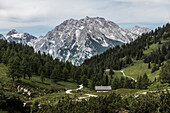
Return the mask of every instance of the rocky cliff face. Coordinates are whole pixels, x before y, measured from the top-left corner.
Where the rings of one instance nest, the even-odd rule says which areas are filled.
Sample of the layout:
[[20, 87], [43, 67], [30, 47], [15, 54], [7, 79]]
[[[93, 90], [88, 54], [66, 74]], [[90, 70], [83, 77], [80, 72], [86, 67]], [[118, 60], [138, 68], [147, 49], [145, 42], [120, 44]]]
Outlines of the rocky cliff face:
[[131, 29], [129, 29], [127, 30], [137, 35], [142, 35], [144, 33], [150, 32], [152, 30], [144, 27], [136, 26]]
[[106, 49], [127, 43], [128, 43], [136, 39], [138, 35], [134, 34], [129, 31], [123, 29], [113, 22], [106, 20], [103, 18], [95, 17], [97, 18], [92, 18], [86, 17], [85, 19], [77, 20], [72, 19], [64, 21], [63, 23], [58, 26], [57, 26], [51, 31], [46, 34], [46, 36], [40, 38], [32, 41], [27, 45], [33, 46], [36, 51], [39, 51], [51, 54], [54, 58], [58, 58], [63, 61], [69, 61], [76, 65], [80, 65], [84, 60], [93, 56], [97, 54], [99, 54], [105, 51]]
[[7, 33], [8, 34], [4, 36], [4, 40], [5, 39], [8, 41], [13, 41], [17, 43], [21, 43], [25, 45], [26, 44], [32, 40], [33, 39], [38, 39], [36, 37], [27, 33], [21, 33], [23, 34], [18, 33], [15, 29], [12, 30]]

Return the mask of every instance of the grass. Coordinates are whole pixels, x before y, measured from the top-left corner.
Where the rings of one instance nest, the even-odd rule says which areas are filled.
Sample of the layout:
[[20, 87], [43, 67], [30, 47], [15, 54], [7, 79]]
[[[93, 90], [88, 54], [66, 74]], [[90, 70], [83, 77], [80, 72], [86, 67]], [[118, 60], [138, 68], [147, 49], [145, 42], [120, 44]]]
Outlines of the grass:
[[78, 86], [79, 88], [78, 84], [73, 82], [73, 80], [61, 81], [62, 80], [55, 82], [57, 83], [52, 82], [51, 79], [46, 78], [44, 82], [41, 82], [41, 80], [39, 76], [32, 75], [31, 80], [21, 78], [20, 81], [16, 81], [15, 79], [14, 83], [11, 78], [7, 77], [7, 73], [8, 67], [6, 65], [2, 64], [0, 64], [0, 87], [2, 87], [7, 90], [4, 92], [8, 95], [14, 95], [19, 96], [22, 100], [27, 101], [29, 102], [28, 96], [24, 94], [23, 96], [22, 92], [20, 93], [17, 92], [17, 86], [19, 85], [24, 88], [27, 88], [33, 94], [31, 102], [33, 102], [37, 100], [41, 102], [46, 102], [46, 100], [57, 100], [61, 97], [68, 94], [65, 93], [65, 90], [70, 89], [76, 89]]
[[123, 76], [122, 72], [114, 70], [114, 75], [111, 76], [121, 78], [121, 76]]
[[20, 84], [31, 87], [37, 87], [47, 89], [55, 89], [55, 90], [67, 88], [68, 89], [73, 89], [78, 87], [78, 84], [75, 83], [71, 81], [66, 81], [68, 82], [64, 81], [58, 81], [55, 83], [51, 81], [51, 79], [46, 78], [44, 82], [42, 84], [42, 81], [41, 81], [39, 76], [34, 76], [30, 79], [32, 80], [25, 79], [21, 79], [21, 80]]
[[[130, 76], [136, 79], [137, 79], [137, 77], [145, 74], [145, 72], [148, 76], [148, 77], [152, 82], [154, 79], [159, 77], [160, 69], [158, 70], [153, 73], [151, 73], [151, 69], [148, 69], [148, 64], [143, 62], [142, 60], [137, 60], [139, 61], [135, 61], [134, 64], [135, 65], [129, 66], [128, 67], [123, 69], [125, 74], [128, 76]], [[149, 48], [146, 47], [146, 49], [147, 50], [143, 51], [144, 55], [148, 55], [153, 51], [158, 50], [156, 49], [161, 48], [163, 44], [169, 41], [170, 40], [161, 40], [161, 44], [157, 43], [155, 43], [149, 46]]]
[[119, 89], [112, 91], [117, 94], [121, 94], [123, 96], [130, 96], [135, 94], [140, 91], [144, 91], [143, 90], [135, 89], [127, 89], [121, 88], [123, 89]]
[[160, 47], [161, 48], [163, 44], [169, 41], [170, 40], [161, 40], [161, 44], [157, 43], [155, 43], [149, 46], [149, 48], [147, 48], [147, 46], [145, 51], [143, 51], [144, 55], [148, 55], [149, 54], [153, 51], [159, 48]]
[[[14, 82], [14, 83], [22, 85], [28, 88], [32, 88], [32, 87], [36, 88], [51, 89], [59, 89], [63, 88], [70, 89], [74, 89], [78, 87], [78, 84], [73, 82], [72, 80], [62, 81], [58, 81], [55, 83], [51, 81], [51, 79], [46, 78], [44, 82], [42, 82], [39, 76], [35, 76], [35, 75], [31, 77], [31, 80], [21, 78], [20, 81]], [[6, 72], [7, 74], [8, 67], [3, 64], [0, 64], [0, 82], [1, 82], [5, 84], [6, 82], [11, 83], [11, 78], [7, 77]]]
[[156, 78], [160, 77], [159, 76], [160, 70], [156, 71], [153, 73], [151, 73], [151, 69], [148, 69], [148, 64], [143, 62], [142, 60], [139, 60], [135, 62], [134, 65], [128, 67], [123, 69], [125, 74], [128, 76], [130, 76], [136, 79], [137, 79], [137, 77], [142, 75], [142, 76], [146, 73], [147, 74], [149, 79], [152, 81]]
[[62, 97], [66, 96], [66, 93], [64, 92], [56, 92], [54, 93], [53, 93], [42, 96], [31, 99], [33, 100], [27, 101], [25, 102], [28, 103], [34, 103], [36, 101], [40, 103], [40, 104], [44, 103], [42, 104], [47, 103], [55, 103], [59, 101]]

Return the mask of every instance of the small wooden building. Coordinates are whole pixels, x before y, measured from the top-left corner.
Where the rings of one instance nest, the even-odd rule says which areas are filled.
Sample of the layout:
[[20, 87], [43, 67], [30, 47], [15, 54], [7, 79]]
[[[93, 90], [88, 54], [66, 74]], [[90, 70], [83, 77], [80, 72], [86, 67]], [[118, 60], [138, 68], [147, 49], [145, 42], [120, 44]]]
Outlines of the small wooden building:
[[108, 72], [111, 70], [109, 69], [104, 70]]
[[112, 90], [111, 86], [95, 86], [95, 90], [98, 92], [104, 92], [111, 91]]

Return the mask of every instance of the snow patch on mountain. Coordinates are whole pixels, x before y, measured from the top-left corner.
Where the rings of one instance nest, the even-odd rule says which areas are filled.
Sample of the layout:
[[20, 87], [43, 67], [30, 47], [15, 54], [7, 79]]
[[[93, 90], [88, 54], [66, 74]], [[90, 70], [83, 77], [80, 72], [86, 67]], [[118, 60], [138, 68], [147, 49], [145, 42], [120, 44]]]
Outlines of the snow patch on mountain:
[[136, 26], [131, 29], [129, 29], [127, 30], [137, 35], [142, 35], [144, 33], [152, 32], [150, 31], [152, 30], [144, 27], [141, 27], [136, 25]]
[[27, 44], [34, 47], [35, 51], [39, 51], [51, 54], [54, 58], [58, 58], [63, 61], [69, 61], [76, 65], [80, 65], [86, 59], [90, 58], [95, 55], [103, 53], [106, 49], [127, 43], [129, 43], [134, 40], [139, 36], [128, 31], [123, 29], [113, 22], [106, 20], [103, 18], [96, 17], [94, 18], [87, 17], [84, 19], [76, 20], [72, 19], [64, 21], [64, 22], [57, 26], [51, 31], [49, 32], [43, 37], [41, 37], [31, 41]]
[[44, 36], [37, 38], [27, 33], [19, 33], [14, 29], [8, 32], [6, 36], [0, 35], [0, 39], [5, 39], [8, 41], [14, 41], [18, 43], [26, 44], [33, 47], [36, 52], [40, 51], [41, 53], [45, 52], [46, 54], [50, 54], [53, 58], [57, 58], [61, 60], [62, 61], [70, 61], [73, 65], [78, 65], [82, 64], [85, 59], [88, 59], [95, 55], [100, 54], [107, 50], [109, 48], [115, 47], [117, 45], [122, 45], [128, 43], [135, 40], [139, 36], [143, 33], [150, 32], [150, 30], [149, 29], [136, 26], [134, 28], [127, 30], [119, 27], [118, 25], [111, 21], [99, 17], [89, 18], [91, 17], [86, 17], [86, 18], [78, 20], [71, 19], [65, 21], [50, 31]]
[[29, 42], [34, 39], [38, 39], [36, 37], [31, 35], [27, 33], [19, 33], [14, 29], [10, 31], [6, 34], [8, 35], [3, 36], [5, 37], [3, 38], [9, 42], [13, 41], [17, 43], [21, 43], [25, 45], [29, 43], [27, 42]]

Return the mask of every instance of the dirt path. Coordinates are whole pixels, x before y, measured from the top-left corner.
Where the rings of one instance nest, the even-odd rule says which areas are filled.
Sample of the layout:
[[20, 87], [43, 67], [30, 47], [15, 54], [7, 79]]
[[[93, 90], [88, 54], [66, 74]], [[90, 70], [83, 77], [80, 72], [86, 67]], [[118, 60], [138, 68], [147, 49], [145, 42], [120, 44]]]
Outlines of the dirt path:
[[74, 94], [70, 92], [72, 91], [79, 90], [83, 88], [83, 84], [79, 85], [79, 88], [75, 89], [70, 89], [66, 91], [66, 94]]
[[[137, 95], [133, 96], [136, 98], [140, 95], [146, 95], [148, 93], [154, 93], [159, 91], [157, 90], [153, 91], [146, 91], [142, 92]], [[163, 90], [158, 90], [161, 91], [166, 91], [166, 89], [161, 89]], [[167, 90], [170, 91], [170, 89]]]
[[136, 82], [138, 81], [132, 77], [126, 75], [123, 70], [119, 71], [123, 74], [123, 76], [127, 77], [135, 81]]
[[[66, 91], [66, 94], [74, 94], [70, 92], [72, 91], [79, 90], [81, 90], [83, 88], [83, 84], [79, 85], [79, 88], [75, 89], [70, 89]], [[89, 97], [97, 97], [97, 95], [87, 94], [83, 94], [86, 95]], [[79, 97], [80, 101], [82, 99], [86, 99], [88, 97]]]
[[97, 95], [88, 94], [84, 94], [87, 95], [89, 97], [97, 97]]

